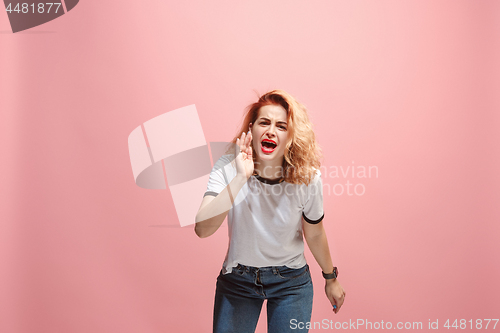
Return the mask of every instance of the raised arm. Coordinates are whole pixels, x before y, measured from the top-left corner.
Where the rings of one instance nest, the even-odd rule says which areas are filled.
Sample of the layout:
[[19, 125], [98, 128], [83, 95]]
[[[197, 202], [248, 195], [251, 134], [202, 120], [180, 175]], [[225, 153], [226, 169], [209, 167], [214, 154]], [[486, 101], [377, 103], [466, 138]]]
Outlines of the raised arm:
[[202, 201], [200, 208], [196, 216], [195, 233], [201, 238], [207, 237], [213, 234], [221, 225], [227, 215], [229, 210], [234, 202], [234, 198], [248, 180], [243, 177], [237, 175], [224, 190], [215, 197], [210, 195], [205, 196]]
[[216, 197], [208, 195], [203, 198], [201, 205], [195, 219], [195, 232], [200, 238], [204, 238], [210, 236], [220, 227], [232, 206], [237, 195], [248, 179], [252, 175], [254, 168], [251, 143], [252, 137], [251, 132], [247, 133], [242, 133], [241, 137], [237, 139], [236, 146], [237, 154], [235, 159], [237, 174], [229, 184]]

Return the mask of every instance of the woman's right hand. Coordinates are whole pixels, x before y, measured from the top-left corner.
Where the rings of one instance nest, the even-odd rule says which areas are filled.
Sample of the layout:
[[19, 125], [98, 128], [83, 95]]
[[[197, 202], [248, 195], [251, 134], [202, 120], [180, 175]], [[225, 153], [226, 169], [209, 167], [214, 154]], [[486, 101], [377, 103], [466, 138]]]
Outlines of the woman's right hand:
[[242, 177], [244, 176], [246, 180], [253, 174], [254, 168], [254, 164], [251, 145], [252, 141], [252, 135], [250, 130], [248, 133], [242, 133], [241, 137], [237, 139], [236, 144], [236, 165], [237, 175]]

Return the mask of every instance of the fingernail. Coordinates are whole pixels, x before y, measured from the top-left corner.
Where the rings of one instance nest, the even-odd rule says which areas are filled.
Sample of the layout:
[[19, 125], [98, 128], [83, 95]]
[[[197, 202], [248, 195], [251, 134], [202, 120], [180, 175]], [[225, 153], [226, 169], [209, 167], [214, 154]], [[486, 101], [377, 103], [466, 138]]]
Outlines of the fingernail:
[[335, 309], [338, 307], [335, 305], [332, 307]]

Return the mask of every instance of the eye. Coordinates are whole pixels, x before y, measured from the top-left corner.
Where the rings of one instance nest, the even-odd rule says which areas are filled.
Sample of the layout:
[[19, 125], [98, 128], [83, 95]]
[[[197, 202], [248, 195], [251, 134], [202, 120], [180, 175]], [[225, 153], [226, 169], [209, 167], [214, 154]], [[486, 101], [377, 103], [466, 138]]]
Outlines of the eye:
[[284, 126], [280, 126], [281, 129], [286, 130], [288, 129]]

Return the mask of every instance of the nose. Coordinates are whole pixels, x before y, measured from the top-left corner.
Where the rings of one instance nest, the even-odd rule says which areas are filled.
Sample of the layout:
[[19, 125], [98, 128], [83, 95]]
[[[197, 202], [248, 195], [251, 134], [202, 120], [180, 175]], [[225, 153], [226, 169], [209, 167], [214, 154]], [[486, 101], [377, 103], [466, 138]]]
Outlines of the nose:
[[272, 136], [276, 136], [275, 135], [276, 126], [273, 124], [271, 124], [267, 133]]

